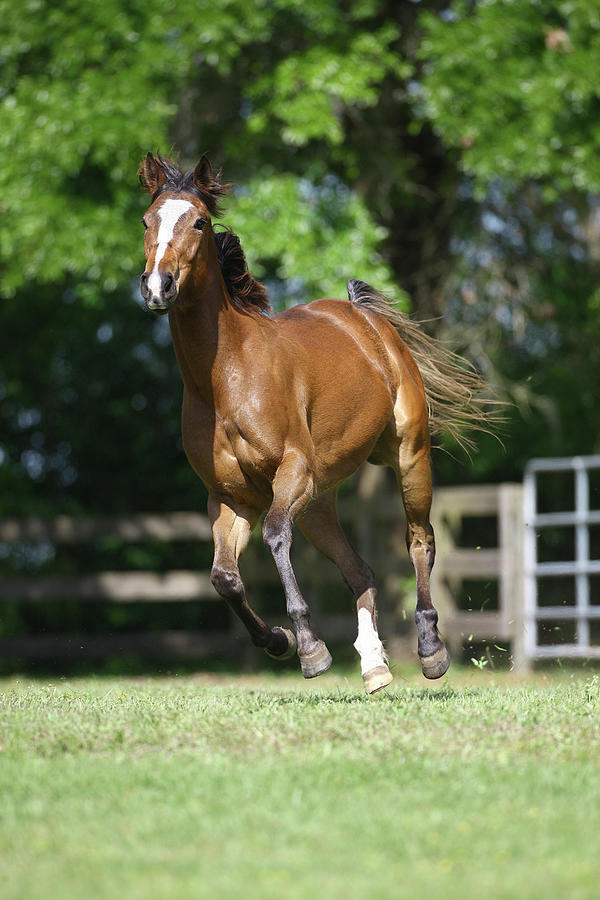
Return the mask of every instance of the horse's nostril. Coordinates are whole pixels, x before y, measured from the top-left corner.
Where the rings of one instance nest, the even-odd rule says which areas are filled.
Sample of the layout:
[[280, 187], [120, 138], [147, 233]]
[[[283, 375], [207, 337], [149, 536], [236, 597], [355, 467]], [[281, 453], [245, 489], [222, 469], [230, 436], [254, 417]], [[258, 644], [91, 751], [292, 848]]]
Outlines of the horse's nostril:
[[140, 278], [140, 290], [143, 297], [146, 298], [148, 293], [148, 289], [147, 285], [148, 279], [148, 275], [145, 271]]
[[163, 277], [162, 286], [162, 292], [165, 297], [169, 297], [173, 295], [176, 290], [175, 279], [171, 273], [165, 273]]

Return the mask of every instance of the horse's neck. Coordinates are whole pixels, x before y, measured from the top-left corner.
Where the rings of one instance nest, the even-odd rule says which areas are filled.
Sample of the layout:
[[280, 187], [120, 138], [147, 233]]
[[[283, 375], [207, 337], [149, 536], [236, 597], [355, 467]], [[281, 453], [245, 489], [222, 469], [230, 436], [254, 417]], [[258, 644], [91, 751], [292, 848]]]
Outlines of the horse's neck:
[[251, 317], [242, 315], [233, 304], [225, 287], [216, 258], [213, 264], [209, 261], [204, 271], [198, 273], [181, 304], [177, 304], [169, 313], [169, 319], [174, 348], [185, 388], [193, 394], [198, 394], [211, 404], [215, 401], [215, 375], [222, 367], [224, 357], [229, 356], [242, 338], [242, 333], [251, 323]]

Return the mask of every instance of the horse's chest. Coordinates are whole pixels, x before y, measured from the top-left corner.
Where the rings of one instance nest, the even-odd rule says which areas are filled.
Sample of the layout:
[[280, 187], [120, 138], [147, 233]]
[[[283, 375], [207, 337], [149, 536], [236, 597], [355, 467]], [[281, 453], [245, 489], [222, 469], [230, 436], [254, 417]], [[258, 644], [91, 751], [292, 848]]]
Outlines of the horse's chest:
[[223, 424], [224, 439], [223, 448], [225, 452], [232, 452], [241, 471], [255, 482], [267, 485], [271, 483], [276, 471], [281, 455], [280, 441], [275, 440], [269, 440], [267, 431], [255, 428], [249, 429], [246, 423], [231, 420]]
[[186, 455], [193, 469], [209, 488], [224, 490], [228, 492], [245, 491], [252, 485], [259, 493], [268, 492], [270, 483], [277, 467], [277, 454], [257, 429], [249, 429], [247, 423], [241, 422], [233, 415], [225, 415], [188, 399], [184, 403], [182, 419], [183, 442]]

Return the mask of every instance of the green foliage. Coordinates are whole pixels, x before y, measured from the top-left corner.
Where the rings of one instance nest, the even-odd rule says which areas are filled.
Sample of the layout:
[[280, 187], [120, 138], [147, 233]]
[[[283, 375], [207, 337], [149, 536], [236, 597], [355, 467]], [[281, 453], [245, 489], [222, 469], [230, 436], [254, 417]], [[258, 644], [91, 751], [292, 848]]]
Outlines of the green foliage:
[[288, 305], [306, 297], [314, 298], [320, 296], [346, 297], [346, 280], [356, 273], [369, 273], [369, 278], [382, 290], [394, 293], [395, 289], [390, 271], [379, 256], [378, 249], [386, 234], [386, 229], [373, 224], [363, 201], [343, 184], [331, 176], [318, 185], [288, 174], [249, 181], [231, 205], [231, 219], [240, 235], [253, 271], [259, 277], [269, 276], [275, 264], [274, 275], [284, 283], [286, 294], [282, 299]]
[[[189, 468], [181, 464], [179, 433], [181, 388], [167, 328], [135, 305], [129, 290], [105, 296], [90, 308], [81, 303], [73, 289], [54, 285], [4, 301], [3, 328], [7, 339], [3, 350], [0, 419], [1, 447], [0, 484], [3, 514], [19, 515], [61, 512], [123, 511], [177, 508], [192, 498], [202, 504], [204, 490]], [[162, 480], [152, 477], [156, 469], [164, 473]]]
[[256, 108], [248, 119], [249, 132], [260, 132], [270, 127], [272, 115], [282, 122], [281, 138], [288, 144], [301, 146], [312, 140], [322, 141], [326, 144], [340, 145], [345, 137], [341, 113], [343, 108], [373, 107], [378, 101], [381, 81], [389, 74], [407, 78], [413, 68], [400, 58], [390, 45], [399, 38], [399, 30], [390, 22], [374, 33], [369, 32], [349, 33], [345, 41], [336, 26], [337, 49], [325, 45], [311, 46], [304, 51], [284, 58], [272, 71], [258, 80], [248, 92]]
[[523, 4], [509, 0], [489, 0], [475, 4], [460, 2], [452, 4], [452, 18], [444, 20], [428, 12], [422, 18], [425, 34], [419, 53], [425, 64], [426, 111], [447, 144], [461, 149], [462, 167], [476, 176], [482, 186], [495, 178], [505, 178], [516, 183], [532, 178], [543, 180], [551, 197], [570, 190], [600, 191], [600, 126], [597, 113], [600, 94], [597, 79], [589, 76], [600, 66], [600, 14], [597, 0], [539, 0]]
[[[135, 272], [136, 231], [125, 224], [134, 217], [139, 200], [132, 191], [132, 173], [144, 149], [166, 135], [167, 125], [176, 108], [166, 101], [167, 91], [153, 92], [153, 79], [173, 78], [165, 53], [157, 53], [156, 34], [167, 30], [166, 15], [146, 18], [144, 3], [124, 5], [116, 0], [103, 4], [66, 2], [57, 5], [36, 0], [26, 4], [26, 15], [9, 0], [0, 7], [3, 24], [4, 94], [0, 108], [0, 150], [5, 160], [0, 173], [0, 236], [4, 268], [3, 294], [13, 294], [27, 282], [54, 283], [68, 275], [94, 287], [93, 296], [114, 290]], [[138, 19], [152, 24], [144, 35], [136, 30]]]
[[[311, 30], [327, 28], [339, 38], [343, 14], [337, 8], [323, 18], [324, 3], [306, 10], [294, 1], [275, 4], [275, 16], [266, 5], [230, 0], [215, 8], [213, 4], [179, 0], [173, 11], [160, 1], [110, 0], [106, 3], [30, 0], [24, 16], [11, 0], [2, 0], [3, 46], [0, 52], [4, 73], [0, 109], [0, 151], [7, 161], [0, 171], [0, 242], [4, 272], [1, 292], [8, 297], [31, 281], [53, 284], [68, 277], [92, 303], [126, 282], [139, 268], [140, 241], [137, 223], [145, 201], [135, 189], [134, 177], [138, 161], [147, 150], [170, 147], [169, 127], [177, 110], [177, 101], [186, 84], [197, 79], [209, 90], [230, 71], [252, 41], [269, 41], [279, 13], [296, 17]], [[323, 69], [324, 48], [313, 47], [305, 54], [287, 57], [271, 74], [279, 82], [281, 69], [281, 93], [274, 99], [274, 114], [283, 113], [292, 140], [331, 136], [341, 130], [332, 107], [322, 118], [310, 111], [318, 94], [347, 106], [355, 102], [373, 105], [377, 96], [376, 85], [388, 70], [399, 68], [395, 55], [386, 48], [396, 33], [389, 25], [378, 34], [360, 33], [353, 38], [351, 58], [339, 52]], [[289, 93], [296, 78], [310, 86], [311, 94], [301, 94], [304, 111], [291, 109]], [[269, 80], [263, 77], [240, 89], [249, 98], [261, 96]], [[297, 252], [296, 277], [302, 275], [304, 261]], [[354, 224], [368, 229], [366, 212]], [[257, 119], [249, 116], [250, 131], [257, 128]], [[287, 240], [293, 242], [296, 233], [292, 228]], [[322, 95], [323, 78], [330, 88]], [[351, 34], [349, 22], [342, 33]]]
[[475, 466], [480, 471], [519, 472], [530, 457], [599, 451], [600, 434], [594, 399], [599, 389], [596, 377], [600, 332], [593, 301], [600, 272], [597, 227], [600, 166], [597, 150], [600, 134], [597, 114], [600, 91], [590, 74], [600, 63], [600, 15], [595, 1], [543, 0], [526, 4], [498, 0], [474, 4], [455, 2], [442, 18], [427, 11], [421, 18], [425, 33], [418, 52], [424, 71], [417, 114], [430, 121], [469, 179], [462, 189], [470, 204], [471, 221], [455, 235], [460, 247], [453, 276], [454, 288], [447, 310], [454, 327], [466, 340], [500, 387], [517, 405], [510, 413], [505, 437], [512, 461], [484, 442]]

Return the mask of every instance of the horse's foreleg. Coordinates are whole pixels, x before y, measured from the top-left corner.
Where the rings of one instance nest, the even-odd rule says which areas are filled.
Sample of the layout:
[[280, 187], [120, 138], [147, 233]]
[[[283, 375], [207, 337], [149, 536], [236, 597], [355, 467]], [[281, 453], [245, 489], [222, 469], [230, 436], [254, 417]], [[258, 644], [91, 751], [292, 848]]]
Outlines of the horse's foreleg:
[[216, 590], [227, 602], [246, 627], [255, 646], [262, 647], [270, 655], [281, 660], [292, 656], [296, 649], [295, 636], [287, 629], [276, 627], [272, 629], [251, 609], [246, 600], [244, 588], [238, 566], [238, 558], [247, 545], [253, 527], [259, 516], [249, 511], [244, 515], [236, 513], [233, 508], [221, 500], [209, 494], [208, 511], [212, 529], [215, 551], [211, 575], [211, 580]]
[[337, 516], [335, 491], [331, 491], [316, 498], [298, 521], [298, 526], [306, 537], [318, 550], [335, 563], [356, 599], [358, 619], [358, 636], [354, 645], [361, 658], [361, 669], [366, 692], [371, 694], [387, 686], [393, 679], [387, 663], [385, 652], [377, 630], [376, 592], [373, 572], [354, 550], [346, 538]]
[[330, 667], [332, 660], [326, 645], [314, 633], [310, 625], [309, 608], [299, 589], [290, 560], [290, 552], [294, 517], [311, 500], [313, 489], [313, 478], [305, 458], [302, 454], [291, 451], [287, 453], [278, 469], [272, 485], [273, 501], [263, 523], [263, 537], [265, 544], [272, 554], [280, 576], [286, 599], [287, 612], [295, 629], [301, 666], [304, 677], [311, 678], [323, 673]]
[[424, 676], [430, 679], [439, 678], [448, 670], [450, 658], [437, 630], [438, 614], [431, 600], [430, 585], [430, 573], [435, 559], [435, 543], [433, 530], [429, 520], [432, 495], [431, 472], [428, 446], [417, 449], [407, 449], [400, 446], [398, 475], [407, 519], [407, 543], [409, 555], [416, 574], [417, 602], [415, 617], [418, 634], [418, 651]]

